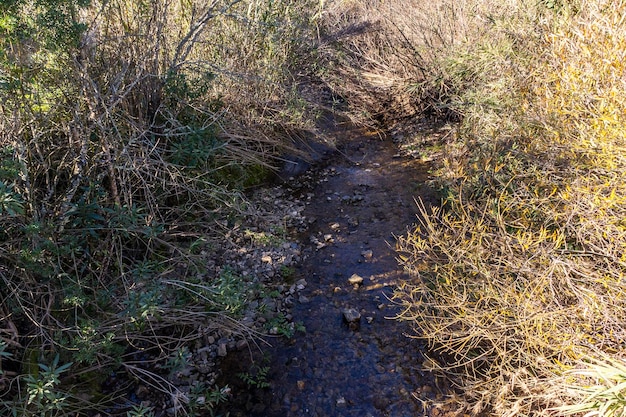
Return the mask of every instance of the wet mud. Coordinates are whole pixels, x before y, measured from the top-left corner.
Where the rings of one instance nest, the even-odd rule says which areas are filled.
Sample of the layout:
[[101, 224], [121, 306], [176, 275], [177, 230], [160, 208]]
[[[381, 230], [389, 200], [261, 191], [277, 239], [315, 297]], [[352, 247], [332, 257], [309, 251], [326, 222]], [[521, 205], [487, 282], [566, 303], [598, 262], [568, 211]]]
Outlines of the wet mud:
[[305, 214], [312, 224], [302, 238], [307, 258], [295, 271], [293, 282], [307, 282], [293, 303], [292, 320], [304, 327], [306, 332], [296, 332], [290, 339], [279, 337], [265, 339], [271, 344], [230, 355], [220, 364], [223, 374], [219, 383], [230, 385], [234, 399], [223, 412], [235, 416], [319, 416], [396, 417], [430, 415], [425, 403], [442, 397], [441, 388], [431, 375], [421, 369], [425, 348], [419, 340], [409, 337], [411, 330], [408, 324], [391, 319], [398, 313], [398, 308], [388, 298], [399, 282], [410, 279], [398, 264], [393, 247], [396, 237], [417, 221], [415, 199], [420, 198], [428, 205], [438, 203], [437, 195], [428, 185], [428, 166], [421, 161], [397, 155], [397, 148], [391, 140], [348, 125], [337, 124], [332, 131], [337, 138], [337, 150], [304, 174], [284, 183], [307, 204]]

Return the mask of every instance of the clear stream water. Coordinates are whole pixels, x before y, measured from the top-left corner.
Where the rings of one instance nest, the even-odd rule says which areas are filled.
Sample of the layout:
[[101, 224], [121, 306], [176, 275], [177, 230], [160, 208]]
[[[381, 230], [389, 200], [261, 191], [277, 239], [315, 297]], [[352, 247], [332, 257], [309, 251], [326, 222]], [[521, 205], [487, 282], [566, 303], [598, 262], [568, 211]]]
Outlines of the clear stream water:
[[[268, 339], [272, 347], [261, 345], [262, 351], [231, 353], [222, 363], [223, 376], [219, 382], [232, 387], [233, 399], [226, 410], [232, 416], [285, 417], [316, 416], [402, 417], [428, 415], [418, 398], [435, 398], [441, 395], [432, 377], [421, 369], [425, 347], [416, 339], [407, 337], [411, 330], [407, 323], [391, 320], [399, 310], [387, 299], [396, 283], [410, 279], [396, 262], [393, 246], [396, 236], [404, 233], [417, 220], [415, 198], [420, 198], [428, 204], [437, 202], [435, 193], [427, 185], [428, 167], [421, 162], [396, 155], [396, 147], [391, 141], [360, 129], [338, 126], [334, 129], [339, 149], [305, 175], [314, 179], [307, 188], [292, 185], [308, 204], [304, 215], [315, 220], [302, 240], [309, 256], [297, 270], [294, 282], [305, 278], [307, 285], [292, 309], [293, 321], [302, 322], [306, 330], [289, 340], [282, 338]], [[258, 367], [266, 367], [265, 387], [253, 388], [236, 375], [250, 370], [253, 362]], [[361, 314], [360, 327], [352, 330], [344, 321], [342, 312], [347, 308], [357, 309]], [[355, 273], [363, 278], [363, 284], [356, 288], [347, 281]], [[319, 249], [316, 242], [323, 242], [327, 245]]]

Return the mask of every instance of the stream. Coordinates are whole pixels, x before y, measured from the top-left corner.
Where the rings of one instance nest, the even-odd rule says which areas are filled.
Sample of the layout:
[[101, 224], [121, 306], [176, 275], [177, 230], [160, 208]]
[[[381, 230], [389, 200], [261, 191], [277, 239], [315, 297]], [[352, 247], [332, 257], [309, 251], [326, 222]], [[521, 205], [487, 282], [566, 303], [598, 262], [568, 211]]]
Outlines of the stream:
[[[393, 249], [395, 236], [404, 234], [409, 226], [417, 221], [415, 198], [421, 198], [426, 205], [438, 203], [436, 194], [428, 185], [428, 165], [420, 161], [399, 155], [392, 140], [350, 125], [336, 124], [331, 132], [336, 136], [337, 149], [304, 174], [310, 181], [294, 178], [284, 184], [306, 202], [305, 215], [312, 224], [302, 239], [307, 257], [295, 271], [293, 282], [307, 283], [292, 307], [293, 321], [304, 326], [306, 332], [296, 332], [292, 338], [267, 339], [271, 346], [260, 344], [260, 348], [229, 354], [221, 363], [223, 375], [218, 383], [232, 387], [233, 400], [223, 412], [233, 416], [319, 416], [357, 416], [362, 417], [435, 415], [424, 405], [442, 398], [439, 384], [429, 373], [421, 370], [426, 348], [419, 340], [406, 336], [412, 333], [408, 323], [392, 320], [399, 310], [388, 299], [396, 284], [409, 278], [397, 263]], [[240, 377], [251, 369], [261, 370], [257, 384], [246, 383]]]

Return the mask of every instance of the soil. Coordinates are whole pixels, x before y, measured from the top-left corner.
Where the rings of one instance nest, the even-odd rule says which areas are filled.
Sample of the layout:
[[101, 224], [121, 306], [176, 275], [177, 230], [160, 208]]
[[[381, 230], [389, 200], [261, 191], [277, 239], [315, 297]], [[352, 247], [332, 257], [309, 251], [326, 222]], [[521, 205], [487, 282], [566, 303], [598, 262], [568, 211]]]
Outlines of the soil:
[[429, 185], [429, 165], [421, 160], [398, 154], [398, 148], [389, 137], [335, 121], [329, 129], [337, 144], [337, 150], [329, 153], [303, 174], [288, 178], [281, 187], [304, 203], [303, 215], [308, 220], [309, 228], [298, 234], [303, 256], [286, 285], [296, 286], [289, 315], [297, 331], [287, 337], [265, 337], [269, 345], [260, 343], [258, 348], [230, 352], [221, 362], [218, 386], [230, 386], [232, 398], [220, 411], [231, 416], [356, 416], [360, 417], [442, 415], [448, 414], [444, 401], [449, 391], [444, 383], [422, 369], [426, 348], [418, 339], [410, 337], [413, 333], [408, 323], [392, 319], [398, 314], [398, 307], [388, 299], [397, 285], [411, 279], [397, 263], [394, 248], [395, 237], [402, 234], [417, 221], [415, 199], [421, 199], [426, 205], [439, 203], [438, 196]]

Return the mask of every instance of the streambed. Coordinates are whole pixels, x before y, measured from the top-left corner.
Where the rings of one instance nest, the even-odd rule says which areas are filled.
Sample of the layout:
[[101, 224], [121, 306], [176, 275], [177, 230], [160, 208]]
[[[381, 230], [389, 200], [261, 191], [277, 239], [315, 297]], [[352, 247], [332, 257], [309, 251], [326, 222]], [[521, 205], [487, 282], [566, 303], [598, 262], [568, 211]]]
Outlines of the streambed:
[[218, 383], [231, 386], [233, 398], [225, 410], [232, 416], [357, 416], [361, 417], [439, 415], [447, 413], [437, 403], [443, 398], [445, 387], [430, 374], [422, 370], [425, 348], [417, 339], [407, 337], [411, 332], [408, 324], [391, 319], [399, 310], [388, 299], [395, 285], [409, 278], [397, 263], [393, 249], [395, 238], [417, 221], [415, 199], [420, 197], [427, 205], [438, 201], [435, 193], [428, 185], [428, 166], [423, 162], [397, 154], [397, 148], [391, 140], [349, 125], [335, 124], [331, 132], [336, 136], [337, 150], [304, 174], [287, 180], [283, 185], [307, 204], [304, 213], [311, 226], [300, 236], [305, 260], [297, 267], [292, 279], [301, 286], [291, 309], [292, 320], [306, 328], [305, 332], [297, 332], [289, 339], [279, 337], [266, 340], [272, 345], [229, 354], [221, 363], [222, 375]]

